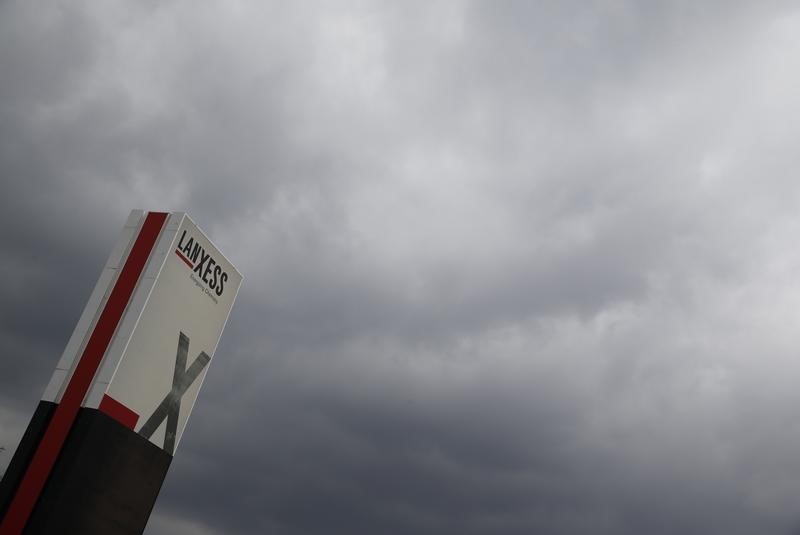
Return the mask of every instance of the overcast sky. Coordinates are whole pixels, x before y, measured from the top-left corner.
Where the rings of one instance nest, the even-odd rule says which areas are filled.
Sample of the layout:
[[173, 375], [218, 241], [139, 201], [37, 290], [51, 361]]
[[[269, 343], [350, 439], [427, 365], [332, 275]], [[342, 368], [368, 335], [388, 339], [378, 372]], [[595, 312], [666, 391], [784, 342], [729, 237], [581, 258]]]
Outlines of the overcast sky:
[[787, 2], [244, 2], [41, 2], [0, 1], [0, 446], [0, 469], [6, 466], [131, 208], [188, 211], [245, 276], [244, 285], [148, 526], [147, 535], [461, 534], [466, 535], [799, 534], [800, 524], [800, 13]]

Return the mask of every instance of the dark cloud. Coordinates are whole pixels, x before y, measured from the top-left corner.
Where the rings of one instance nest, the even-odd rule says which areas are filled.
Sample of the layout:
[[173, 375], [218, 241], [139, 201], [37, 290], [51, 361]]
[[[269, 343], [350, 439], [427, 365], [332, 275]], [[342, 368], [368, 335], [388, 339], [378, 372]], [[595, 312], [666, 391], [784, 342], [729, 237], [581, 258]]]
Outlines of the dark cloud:
[[197, 4], [177, 1], [139, 4], [0, 3], [0, 173], [3, 183], [0, 277], [0, 446], [0, 469], [6, 465], [130, 208], [188, 210], [245, 275], [245, 283], [148, 528], [148, 533], [360, 533], [571, 534], [673, 533], [792, 534], [800, 527], [797, 396], [798, 214], [798, 14], [787, 4], [582, 2], [426, 3]]

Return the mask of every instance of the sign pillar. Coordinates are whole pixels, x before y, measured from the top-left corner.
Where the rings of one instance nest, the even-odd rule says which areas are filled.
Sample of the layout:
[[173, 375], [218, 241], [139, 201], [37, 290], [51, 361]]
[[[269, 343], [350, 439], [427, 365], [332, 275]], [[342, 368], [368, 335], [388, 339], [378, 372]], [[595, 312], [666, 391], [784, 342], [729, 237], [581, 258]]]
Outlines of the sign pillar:
[[114, 534], [143, 531], [206, 374], [243, 277], [185, 213], [146, 212], [133, 210], [71, 337], [3, 479], [0, 488], [0, 535], [55, 533]]

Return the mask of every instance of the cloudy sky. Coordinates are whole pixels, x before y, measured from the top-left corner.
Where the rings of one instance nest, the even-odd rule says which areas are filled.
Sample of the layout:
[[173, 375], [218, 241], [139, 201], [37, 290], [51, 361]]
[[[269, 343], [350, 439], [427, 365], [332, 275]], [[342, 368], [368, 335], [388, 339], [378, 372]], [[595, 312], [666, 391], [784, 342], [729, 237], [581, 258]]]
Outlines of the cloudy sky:
[[799, 534], [800, 518], [800, 13], [787, 2], [509, 2], [34, 2], [0, 1], [0, 446], [0, 469], [6, 466], [130, 209], [187, 210], [246, 277], [217, 354], [146, 531], [147, 535], [315, 534]]

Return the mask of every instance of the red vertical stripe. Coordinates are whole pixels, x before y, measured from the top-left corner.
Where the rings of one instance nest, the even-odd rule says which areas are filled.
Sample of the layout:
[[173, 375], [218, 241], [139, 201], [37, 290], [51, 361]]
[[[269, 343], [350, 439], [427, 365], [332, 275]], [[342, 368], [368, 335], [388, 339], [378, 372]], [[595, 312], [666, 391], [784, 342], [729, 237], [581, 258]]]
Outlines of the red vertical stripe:
[[21, 534], [49, 476], [79, 409], [125, 310], [168, 215], [167, 213], [149, 212], [95, 326], [59, 404], [43, 436], [0, 526], [0, 535], [16, 535]]

